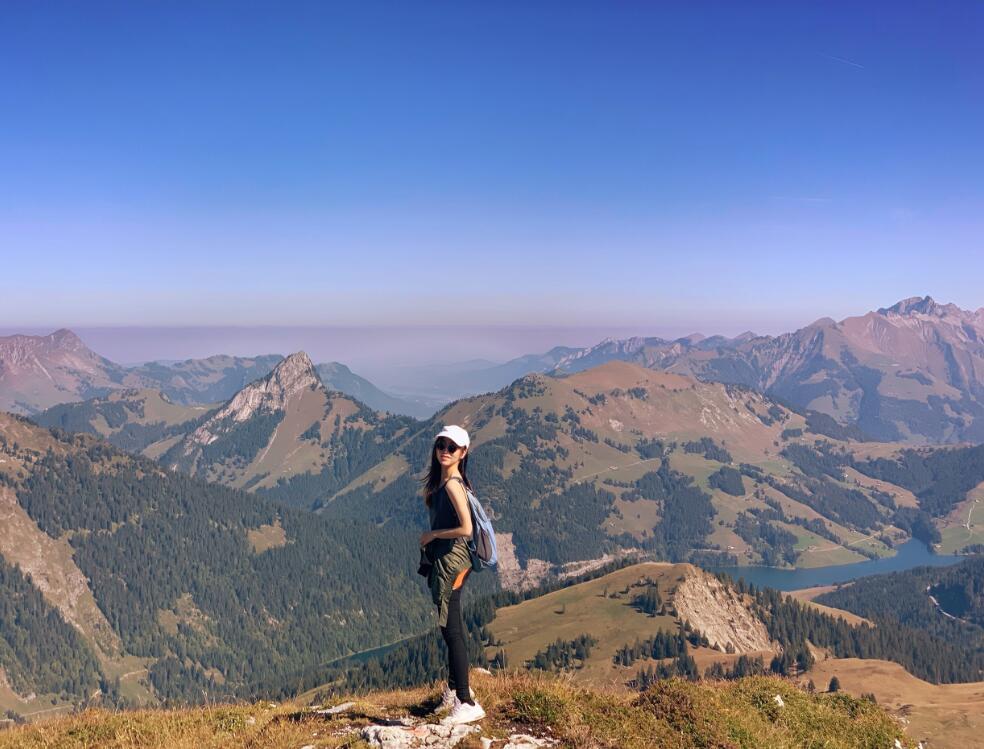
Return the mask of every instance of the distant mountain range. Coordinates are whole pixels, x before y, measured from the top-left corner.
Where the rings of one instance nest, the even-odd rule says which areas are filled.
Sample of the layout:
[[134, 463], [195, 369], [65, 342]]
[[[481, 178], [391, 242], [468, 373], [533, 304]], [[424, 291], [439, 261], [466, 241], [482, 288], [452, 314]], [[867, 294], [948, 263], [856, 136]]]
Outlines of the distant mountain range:
[[733, 339], [692, 337], [674, 341], [646, 338], [606, 341], [563, 358], [556, 365], [556, 371], [576, 372], [612, 359], [629, 360], [647, 367], [694, 376], [703, 380], [742, 384], [770, 394], [799, 407], [827, 414], [843, 424], [854, 424], [871, 437], [883, 441], [901, 440], [921, 443], [984, 442], [984, 309], [969, 313], [951, 304], [940, 305], [929, 297], [911, 298], [874, 312], [836, 322], [826, 317], [798, 331], [774, 337], [745, 335]]
[[[400, 369], [401, 382], [390, 387], [399, 396], [385, 392], [339, 363], [318, 364], [318, 375], [326, 387], [343, 392], [374, 409], [426, 419], [444, 402], [499, 389], [528, 373], [572, 373], [617, 360], [713, 382], [745, 385], [798, 409], [825, 413], [841, 424], [855, 426], [874, 440], [929, 444], [984, 442], [984, 309], [972, 312], [925, 297], [912, 297], [889, 307], [838, 322], [825, 317], [799, 330], [777, 336], [759, 336], [749, 333], [734, 337], [692, 335], [673, 340], [651, 337], [604, 340], [587, 348], [558, 347], [498, 364], [481, 361]], [[0, 339], [0, 408], [31, 415], [58, 403], [83, 400], [121, 389], [158, 389], [174, 404], [200, 405], [225, 401], [246, 384], [270, 372], [282, 357], [271, 355], [249, 358], [219, 356], [167, 364], [153, 363], [127, 369], [92, 352], [70, 331], [60, 330], [47, 336], [11, 336]]]
[[101, 436], [122, 449], [154, 458], [170, 468], [233, 487], [272, 493], [291, 502], [298, 496], [311, 497], [297, 503], [310, 505], [325, 492], [332, 493], [393, 450], [392, 440], [408, 433], [417, 422], [410, 418], [378, 412], [346, 394], [325, 386], [307, 353], [298, 352], [280, 360], [271, 371], [243, 387], [222, 405], [190, 406], [176, 404], [158, 390], [113, 390], [109, 395], [81, 402], [58, 405], [32, 417], [37, 424]]
[[[725, 344], [695, 337], [665, 345], [648, 340], [608, 342], [576, 354], [564, 353], [553, 375], [527, 374], [499, 391], [457, 401], [423, 422], [375, 411], [356, 399], [325, 387], [312, 360], [300, 351], [217, 406], [182, 406], [153, 390], [128, 390], [80, 403], [60, 405], [34, 417], [40, 424], [101, 435], [120, 447], [156, 459], [169, 468], [322, 513], [415, 527], [419, 523], [415, 474], [425, 466], [430, 439], [443, 423], [460, 423], [471, 430], [478, 450], [473, 465], [497, 516], [519, 585], [562, 565], [635, 547], [648, 548], [662, 558], [809, 566], [850, 562], [886, 553], [899, 540], [914, 535], [956, 548], [976, 543], [976, 537], [949, 529], [966, 513], [982, 462], [972, 455], [961, 466], [905, 457], [905, 469], [886, 469], [877, 459], [899, 459], [906, 442], [866, 441], [858, 428], [818, 411], [800, 410], [750, 386], [707, 381], [653, 367], [653, 363], [710, 367], [718, 358], [779, 340], [744, 335]], [[840, 373], [821, 345], [824, 340], [851, 340], [858, 351], [855, 320], [798, 333], [817, 346], [827, 369], [813, 368], [821, 385]], [[867, 327], [880, 331], [880, 322], [905, 329], [906, 321], [927, 335], [931, 306], [910, 305], [870, 314]], [[946, 496], [923, 496], [930, 488], [919, 476], [947, 476], [956, 472], [964, 476]], [[785, 360], [792, 375], [772, 381], [806, 384], [804, 358]]]
[[[61, 329], [47, 336], [15, 335], [0, 338], [0, 410], [29, 415], [62, 403], [69, 403], [107, 395], [112, 391], [126, 389], [150, 389], [158, 391], [174, 404], [193, 405], [215, 404], [226, 400], [247, 384], [269, 373], [284, 357], [274, 354], [251, 357], [216, 356], [168, 363], [152, 362], [133, 367], [124, 367], [93, 352], [71, 330]], [[418, 402], [397, 398], [384, 392], [339, 362], [319, 364], [320, 379], [327, 387], [350, 395], [378, 410], [418, 417], [428, 417], [434, 409]]]
[[629, 361], [648, 368], [688, 375], [701, 380], [746, 385], [798, 408], [827, 414], [842, 424], [853, 424], [875, 440], [920, 443], [984, 442], [984, 308], [972, 313], [951, 304], [939, 304], [928, 296], [908, 298], [892, 306], [838, 322], [826, 317], [794, 332], [776, 336], [759, 336], [748, 332], [733, 338], [695, 334], [674, 340], [651, 337], [608, 339], [587, 348], [556, 347], [543, 354], [519, 357], [504, 364], [458, 372], [419, 369], [408, 374], [417, 388], [429, 381], [442, 383], [449, 399], [499, 389], [525, 373], [574, 373], [614, 360]]

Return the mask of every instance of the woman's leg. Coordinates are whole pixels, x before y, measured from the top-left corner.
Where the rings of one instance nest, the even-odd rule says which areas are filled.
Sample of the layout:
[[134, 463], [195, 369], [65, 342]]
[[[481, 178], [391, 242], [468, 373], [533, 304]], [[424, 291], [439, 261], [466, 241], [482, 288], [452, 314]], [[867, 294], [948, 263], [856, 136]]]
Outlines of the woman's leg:
[[457, 580], [449, 602], [447, 625], [440, 629], [448, 649], [449, 672], [448, 681], [449, 688], [455, 691], [460, 701], [473, 704], [468, 681], [468, 657], [465, 637], [465, 633], [460, 604], [460, 599], [466, 572]]

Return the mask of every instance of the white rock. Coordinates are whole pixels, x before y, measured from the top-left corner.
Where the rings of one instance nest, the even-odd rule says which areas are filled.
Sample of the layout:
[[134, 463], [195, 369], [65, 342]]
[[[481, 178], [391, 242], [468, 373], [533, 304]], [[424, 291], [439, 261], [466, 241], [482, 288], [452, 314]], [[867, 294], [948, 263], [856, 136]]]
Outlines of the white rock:
[[777, 695], [774, 696], [774, 700], [779, 707], [784, 707], [784, 702], [781, 696], [777, 694]]
[[557, 743], [556, 740], [548, 738], [538, 738], [530, 735], [522, 734], [511, 734], [509, 740], [503, 749], [538, 749], [541, 747], [548, 747]]
[[465, 725], [447, 726], [436, 724], [424, 724], [415, 726], [406, 725], [400, 726], [384, 726], [374, 725], [361, 728], [361, 735], [371, 746], [383, 749], [414, 749], [418, 748], [451, 749], [465, 737], [481, 730], [478, 726]]

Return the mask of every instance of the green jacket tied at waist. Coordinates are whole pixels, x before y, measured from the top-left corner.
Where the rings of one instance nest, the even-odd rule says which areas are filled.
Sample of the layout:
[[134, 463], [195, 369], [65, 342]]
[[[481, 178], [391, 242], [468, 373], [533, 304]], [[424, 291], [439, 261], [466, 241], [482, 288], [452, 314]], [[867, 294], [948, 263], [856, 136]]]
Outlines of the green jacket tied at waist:
[[[448, 609], [454, 582], [457, 576], [463, 569], [471, 567], [471, 559], [464, 538], [457, 538], [446, 552], [432, 561], [432, 565], [428, 577], [428, 583], [434, 604], [438, 606], [438, 624], [442, 627], [447, 626]], [[432, 547], [427, 550], [432, 552], [436, 549]]]

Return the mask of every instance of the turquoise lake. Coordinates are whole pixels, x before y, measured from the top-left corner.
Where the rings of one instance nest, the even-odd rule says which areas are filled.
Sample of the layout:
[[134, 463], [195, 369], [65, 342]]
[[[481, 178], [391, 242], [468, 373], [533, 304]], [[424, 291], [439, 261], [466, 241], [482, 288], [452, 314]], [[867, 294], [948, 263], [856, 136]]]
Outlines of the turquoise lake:
[[897, 547], [895, 556], [850, 564], [807, 569], [785, 569], [749, 566], [709, 568], [713, 571], [726, 573], [736, 579], [741, 578], [758, 587], [769, 587], [783, 591], [847, 582], [866, 576], [907, 570], [918, 566], [946, 566], [962, 561], [968, 557], [933, 554], [924, 543], [915, 539], [911, 539]]

